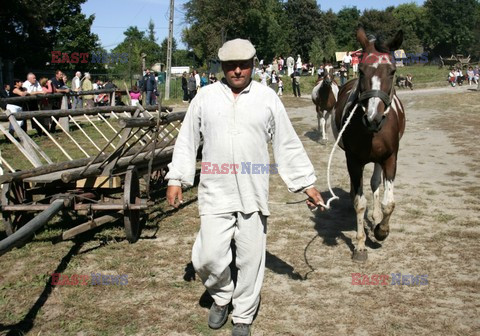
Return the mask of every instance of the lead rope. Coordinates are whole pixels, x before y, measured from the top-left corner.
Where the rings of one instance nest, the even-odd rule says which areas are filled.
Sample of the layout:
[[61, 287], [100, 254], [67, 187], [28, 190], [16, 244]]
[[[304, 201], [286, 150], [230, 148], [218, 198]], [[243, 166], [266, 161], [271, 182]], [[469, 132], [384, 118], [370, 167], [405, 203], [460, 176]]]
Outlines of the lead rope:
[[[333, 157], [334, 153], [343, 134], [351, 120], [358, 104], [352, 109], [352, 111], [346, 120], [342, 128], [338, 134], [337, 138], [334, 144], [329, 157], [327, 168], [327, 183], [329, 191], [332, 196], [325, 205], [321, 202], [317, 204], [329, 211], [330, 207], [330, 203], [335, 200], [338, 200], [339, 198], [334, 192], [331, 186], [330, 177], [330, 170]], [[344, 109], [345, 112], [350, 106], [354, 100], [356, 94], [358, 81], [352, 89]], [[281, 205], [289, 205], [303, 203], [311, 198], [306, 198], [298, 201], [284, 202], [273, 202], [269, 201], [268, 204]], [[311, 209], [311, 211], [315, 211], [318, 207]], [[334, 120], [331, 121], [334, 122]]]

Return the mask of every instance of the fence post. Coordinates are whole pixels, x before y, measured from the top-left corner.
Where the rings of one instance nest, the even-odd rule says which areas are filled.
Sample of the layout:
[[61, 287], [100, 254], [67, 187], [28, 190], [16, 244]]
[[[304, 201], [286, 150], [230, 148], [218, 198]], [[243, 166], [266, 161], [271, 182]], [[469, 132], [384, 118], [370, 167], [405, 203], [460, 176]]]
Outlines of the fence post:
[[[60, 119], [59, 117], [59, 122], [63, 129], [67, 132], [69, 132], [69, 121], [68, 117], [61, 117]], [[64, 95], [62, 98], [61, 109], [68, 109], [68, 99], [67, 95]]]

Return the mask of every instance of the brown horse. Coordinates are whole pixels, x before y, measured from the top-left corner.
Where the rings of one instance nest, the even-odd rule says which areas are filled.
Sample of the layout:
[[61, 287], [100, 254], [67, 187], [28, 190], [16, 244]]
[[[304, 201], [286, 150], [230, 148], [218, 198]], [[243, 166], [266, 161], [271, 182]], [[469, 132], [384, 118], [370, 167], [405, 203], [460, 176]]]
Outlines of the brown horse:
[[[403, 34], [400, 30], [392, 40], [384, 44], [373, 38], [368, 38], [363, 28], [358, 28], [357, 33], [357, 39], [363, 48], [363, 56], [359, 65], [359, 71], [360, 77], [345, 84], [340, 90], [337, 103], [332, 113], [332, 129], [336, 139], [345, 122], [350, 116], [350, 121], [341, 138], [339, 144], [345, 152], [351, 187], [351, 195], [357, 218], [357, 245], [353, 253], [354, 261], [366, 262], [367, 256], [365, 245], [364, 217], [367, 205], [366, 199], [363, 193], [363, 174], [364, 166], [368, 163], [374, 162], [374, 171], [371, 180], [371, 186], [373, 193], [373, 208], [374, 234], [376, 239], [380, 241], [385, 240], [389, 233], [389, 220], [394, 209], [395, 205], [393, 193], [399, 143], [405, 128], [405, 118], [404, 109], [394, 90], [394, 76], [396, 67], [389, 52], [399, 48], [403, 40]], [[383, 171], [384, 197], [380, 203], [380, 188], [381, 181]]]
[[318, 132], [322, 134], [322, 140], [327, 141], [326, 128], [326, 124], [330, 116], [332, 110], [337, 100], [339, 89], [337, 84], [330, 73], [327, 73], [324, 77], [319, 80], [317, 84], [312, 91], [312, 100], [316, 107], [318, 126]]

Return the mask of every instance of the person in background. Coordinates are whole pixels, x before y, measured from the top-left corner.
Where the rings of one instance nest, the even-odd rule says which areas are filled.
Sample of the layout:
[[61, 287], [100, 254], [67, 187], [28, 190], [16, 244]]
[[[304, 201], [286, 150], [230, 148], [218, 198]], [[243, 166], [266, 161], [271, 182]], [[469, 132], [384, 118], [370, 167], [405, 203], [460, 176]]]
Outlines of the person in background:
[[137, 106], [138, 103], [142, 104], [141, 103], [142, 94], [136, 85], [133, 85], [129, 93], [130, 95], [130, 99], [132, 107], [133, 106]]
[[36, 79], [36, 75], [32, 73], [28, 73], [27, 77], [27, 81], [23, 82], [22, 86], [30, 95], [43, 94], [43, 92], [42, 88], [40, 84]]
[[467, 74], [469, 85], [470, 86], [473, 84], [471, 83], [475, 81], [474, 77], [475, 77], [473, 69], [474, 68], [470, 66], [467, 71]]
[[205, 73], [202, 73], [201, 78], [201, 87], [203, 87], [207, 85], [208, 85], [208, 80]]
[[276, 93], [278, 90], [278, 84], [279, 78], [276, 71], [274, 69], [271, 74], [271, 81], [270, 86]]
[[318, 69], [317, 70], [317, 82], [321, 80], [322, 78], [323, 80], [324, 74], [324, 65], [320, 65]]
[[209, 83], [212, 84], [218, 81], [217, 80], [217, 79], [214, 73], [210, 73], [209, 78]]
[[153, 73], [151, 73], [149, 69], [146, 69], [145, 75], [143, 79], [144, 83], [144, 90], [146, 93], [146, 105], [154, 105], [154, 93], [156, 90], [156, 81], [154, 76]]
[[[29, 95], [29, 94], [23, 86], [22, 87], [23, 82], [19, 79], [14, 79], [14, 84], [13, 88], [10, 92], [10, 97], [21, 97]], [[20, 113], [24, 110], [23, 109], [21, 105], [8, 104], [7, 102], [6, 107], [6, 109], [10, 111], [12, 113]], [[22, 120], [18, 120], [20, 121], [17, 121], [18, 125], [26, 132], [27, 132], [27, 125], [26, 121]], [[9, 127], [9, 132], [12, 136], [14, 133], [14, 128], [12, 124], [10, 122]]]
[[[74, 78], [72, 80], [72, 91], [76, 93], [80, 92], [81, 90], [81, 79], [82, 73], [78, 70], [75, 74]], [[76, 109], [84, 107], [83, 106], [83, 101], [82, 96], [78, 95], [74, 95], [73, 98], [72, 109]]]
[[[53, 89], [50, 82], [47, 77], [44, 77], [40, 78], [39, 83], [42, 88], [42, 90], [44, 94], [48, 94], [53, 92]], [[48, 98], [41, 99], [38, 103], [40, 110], [50, 110], [52, 109], [51, 104]], [[46, 129], [49, 129], [51, 121], [49, 117], [37, 117], [38, 122]], [[36, 129], [39, 135], [43, 135], [43, 130], [39, 127], [37, 128]]]
[[283, 82], [281, 78], [279, 78], [278, 87], [277, 95], [279, 96], [283, 96]]
[[346, 83], [348, 75], [347, 74], [347, 69], [345, 65], [343, 64], [342, 64], [339, 70], [340, 84], [342, 86]]
[[292, 80], [292, 86], [293, 92], [295, 97], [301, 97], [300, 86], [300, 73], [297, 68], [290, 76]]
[[195, 80], [196, 86], [196, 92], [198, 92], [198, 91], [201, 87], [201, 80], [200, 76], [197, 71], [198, 70], [194, 70], [193, 72]]
[[[84, 75], [84, 79], [82, 85], [82, 91], [89, 91], [93, 90], [93, 86], [91, 81], [91, 77], [89, 73], [87, 71]], [[86, 108], [93, 108], [94, 106], [93, 94], [89, 94], [89, 95], [82, 96], [85, 102]]]
[[197, 88], [195, 76], [195, 69], [190, 75], [187, 86], [188, 87], [189, 97], [189, 103], [191, 102], [196, 95], [197, 91]]
[[303, 65], [300, 54], [297, 55], [296, 65], [296, 69], [299, 73], [301, 75], [303, 71]]
[[[36, 79], [36, 75], [32, 73], [28, 73], [26, 81], [22, 85], [26, 92], [31, 95], [44, 94], [42, 87]], [[43, 131], [37, 123], [38, 122], [44, 126], [44, 121], [37, 118], [37, 122], [33, 119], [31, 119], [31, 128], [36, 130], [39, 136], [43, 135]], [[39, 110], [39, 106], [42, 101], [29, 101], [24, 106], [27, 110], [31, 111], [35, 111]], [[25, 120], [25, 124], [27, 123]]]
[[353, 74], [355, 78], [358, 76], [358, 70], [359, 58], [357, 54], [355, 53], [352, 57], [352, 64]]
[[258, 73], [261, 84], [265, 85], [266, 86], [268, 85], [267, 81], [271, 78], [270, 75], [266, 72], [265, 68], [262, 68], [259, 73]]
[[452, 87], [455, 87], [456, 86], [456, 82], [455, 71], [452, 69], [451, 69], [448, 75], [448, 81]]
[[291, 56], [289, 56], [286, 61], [287, 67], [287, 75], [290, 76], [294, 71], [295, 61], [293, 57]]
[[188, 94], [188, 86], [187, 73], [185, 70], [182, 75], [182, 83], [183, 97], [182, 101], [185, 103], [187, 103], [189, 99]]
[[346, 69], [346, 80], [350, 79], [349, 78], [349, 75], [350, 65], [352, 62], [352, 57], [351, 57], [349, 52], [347, 50], [346, 54], [343, 59], [343, 63]]

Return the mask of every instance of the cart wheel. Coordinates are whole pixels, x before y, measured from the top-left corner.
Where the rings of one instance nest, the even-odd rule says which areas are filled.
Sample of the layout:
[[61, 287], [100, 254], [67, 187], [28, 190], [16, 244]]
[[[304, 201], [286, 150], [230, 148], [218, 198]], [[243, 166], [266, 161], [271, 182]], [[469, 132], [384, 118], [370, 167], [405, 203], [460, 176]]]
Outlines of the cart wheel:
[[[125, 176], [124, 187], [124, 204], [140, 204], [140, 196], [139, 179], [136, 168], [129, 168], [127, 171]], [[131, 244], [137, 241], [140, 235], [140, 210], [124, 210], [124, 223], [125, 231], [127, 239]]]
[[[2, 189], [1, 196], [1, 205], [13, 205], [18, 204], [27, 203], [31, 201], [31, 196], [27, 192], [24, 182], [9, 182], [11, 183], [4, 184]], [[32, 213], [21, 211], [16, 212], [6, 211], [2, 211], [3, 220], [6, 230], [8, 236], [14, 233], [18, 229], [30, 221], [35, 215]]]

